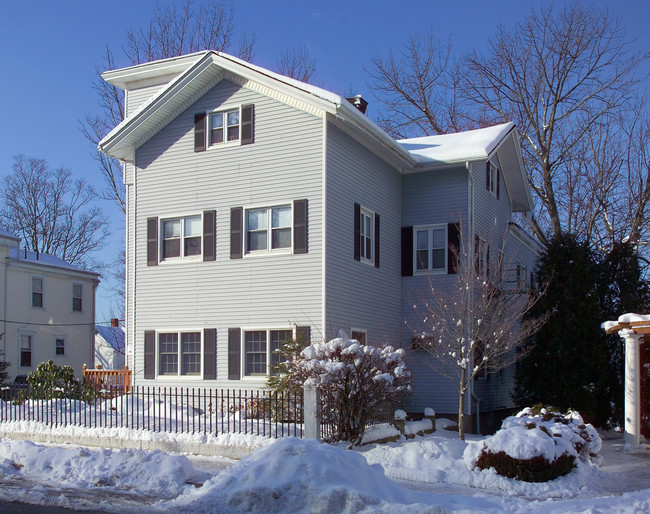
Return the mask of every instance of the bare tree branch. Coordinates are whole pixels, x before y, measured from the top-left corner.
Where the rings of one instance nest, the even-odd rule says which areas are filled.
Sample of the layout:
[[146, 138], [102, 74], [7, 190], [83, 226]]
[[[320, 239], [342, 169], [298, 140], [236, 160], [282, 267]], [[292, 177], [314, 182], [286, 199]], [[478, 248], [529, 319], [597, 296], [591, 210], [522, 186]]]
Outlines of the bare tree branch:
[[276, 64], [276, 70], [281, 74], [294, 79], [298, 80], [302, 82], [309, 83], [315, 70], [315, 59], [310, 53], [306, 46], [292, 48], [291, 50], [283, 49], [278, 58]]

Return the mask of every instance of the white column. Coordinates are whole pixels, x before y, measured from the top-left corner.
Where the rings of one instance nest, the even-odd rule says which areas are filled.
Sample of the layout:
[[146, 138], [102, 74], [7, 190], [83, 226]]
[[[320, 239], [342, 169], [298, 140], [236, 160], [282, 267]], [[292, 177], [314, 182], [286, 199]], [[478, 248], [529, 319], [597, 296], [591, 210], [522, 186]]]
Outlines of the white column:
[[618, 332], [620, 336], [625, 340], [625, 380], [624, 447], [624, 451], [637, 451], [645, 449], [644, 439], [640, 431], [641, 425], [641, 415], [640, 408], [641, 404], [640, 385], [640, 374], [641, 370], [639, 345], [642, 335], [636, 334], [631, 330], [625, 329]]

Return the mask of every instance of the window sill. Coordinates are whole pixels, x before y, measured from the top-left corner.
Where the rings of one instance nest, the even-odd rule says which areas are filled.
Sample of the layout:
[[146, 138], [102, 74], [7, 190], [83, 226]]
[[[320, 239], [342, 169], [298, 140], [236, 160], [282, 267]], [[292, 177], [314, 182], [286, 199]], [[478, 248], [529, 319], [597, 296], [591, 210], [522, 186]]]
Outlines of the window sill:
[[174, 265], [203, 262], [203, 257], [201, 254], [200, 256], [196, 256], [181, 258], [180, 257], [174, 258], [170, 258], [164, 259], [159, 261], [159, 265], [167, 266]]
[[272, 255], [292, 255], [293, 253], [291, 248], [282, 248], [284, 249], [266, 250], [260, 250], [248, 252], [244, 254], [244, 258], [255, 258], [267, 256]]
[[414, 276], [438, 275], [448, 275], [447, 270], [445, 267], [444, 269], [424, 270], [414, 270], [413, 273]]

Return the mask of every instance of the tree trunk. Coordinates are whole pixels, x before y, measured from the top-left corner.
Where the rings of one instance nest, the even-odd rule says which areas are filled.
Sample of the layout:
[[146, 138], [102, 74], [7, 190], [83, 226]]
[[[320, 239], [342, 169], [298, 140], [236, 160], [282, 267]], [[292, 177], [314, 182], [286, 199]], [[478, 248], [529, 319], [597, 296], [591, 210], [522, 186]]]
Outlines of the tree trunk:
[[465, 440], [464, 421], [464, 400], [465, 392], [461, 391], [459, 395], [458, 419], [458, 428], [459, 438], [464, 441]]

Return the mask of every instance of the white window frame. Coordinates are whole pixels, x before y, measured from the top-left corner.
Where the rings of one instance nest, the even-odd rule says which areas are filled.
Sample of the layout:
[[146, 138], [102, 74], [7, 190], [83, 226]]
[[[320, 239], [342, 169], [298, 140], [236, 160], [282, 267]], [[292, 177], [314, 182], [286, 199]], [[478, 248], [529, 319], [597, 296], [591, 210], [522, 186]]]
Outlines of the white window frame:
[[[218, 109], [207, 112], [207, 148], [218, 148], [226, 146], [230, 146], [241, 145], [242, 125], [242, 104], [238, 105], [228, 105], [222, 106]], [[228, 137], [227, 113], [238, 111], [238, 138], [228, 141]], [[223, 141], [214, 143], [212, 141], [212, 119], [218, 115], [222, 116]], [[234, 127], [236, 125], [230, 125]]]
[[497, 178], [499, 168], [491, 161], [489, 163], [489, 187], [488, 189], [491, 194], [496, 197], [497, 195], [497, 184], [498, 176]]
[[[66, 337], [61, 335], [55, 335], [54, 338], [54, 354], [55, 358], [65, 358], [66, 356]], [[57, 348], [58, 350], [57, 342], [59, 341], [63, 341], [63, 353], [61, 354], [57, 353]]]
[[[413, 226], [413, 270], [414, 274], [447, 274], [448, 270], [448, 233], [446, 224], [435, 224], [431, 225]], [[418, 269], [418, 232], [427, 230], [427, 267], [422, 269]], [[444, 262], [442, 267], [433, 268], [433, 250], [442, 250]], [[433, 248], [433, 231], [441, 230], [443, 235], [443, 246]]]
[[[180, 329], [158, 330], [156, 333], [155, 359], [156, 363], [156, 376], [161, 378], [168, 379], [197, 380], [202, 380], [204, 373], [204, 336], [203, 329], [197, 328], [191, 328], [189, 329]], [[200, 364], [199, 374], [183, 374], [183, 359], [182, 342], [183, 334], [198, 333], [199, 337], [200, 348], [199, 352]], [[175, 334], [177, 337], [177, 350], [176, 373], [162, 373], [161, 368], [162, 362], [160, 344], [160, 336], [164, 334]]]
[[360, 243], [360, 261], [369, 264], [374, 265], [375, 251], [374, 244], [375, 246], [375, 213], [363, 207], [360, 207], [360, 224], [359, 231], [361, 240]]
[[[272, 352], [271, 345], [271, 332], [285, 331], [290, 332], [292, 339], [295, 339], [295, 332], [293, 327], [288, 327], [274, 327], [270, 328], [266, 327], [250, 327], [242, 328], [241, 332], [240, 361], [241, 371], [242, 369], [241, 378], [244, 380], [257, 380], [268, 377], [271, 373]], [[251, 332], [266, 332], [266, 372], [264, 373], [248, 374], [247, 366], [246, 339], [246, 334]]]
[[[159, 263], [168, 262], [191, 261], [202, 260], [204, 251], [203, 242], [203, 213], [195, 213], [179, 216], [169, 216], [161, 217], [159, 221]], [[175, 238], [165, 238], [165, 222], [179, 221], [180, 225], [180, 233], [178, 238], [179, 242], [179, 255], [175, 256], [165, 257], [164, 252], [166, 239], [177, 239]], [[185, 221], [198, 217], [200, 226], [199, 234], [200, 244], [200, 252], [195, 255], [185, 255], [185, 239], [191, 237], [198, 237], [195, 235], [186, 236], [186, 226]]]
[[[35, 332], [26, 332], [20, 331], [18, 334], [18, 367], [24, 369], [33, 369], [34, 357], [34, 342]], [[29, 337], [30, 366], [24, 366], [22, 363], [22, 358], [23, 344], [22, 337]]]
[[[359, 343], [364, 344], [368, 344], [368, 340], [367, 329], [364, 329], [352, 327], [350, 329], [350, 338], [359, 341]], [[363, 334], [363, 341], [362, 341], [357, 337], [355, 337], [355, 334]]]
[[[77, 313], [84, 313], [84, 284], [80, 282], [73, 282], [71, 286], [71, 295], [72, 299], [71, 304], [71, 308], [72, 312]], [[75, 299], [79, 298], [81, 303], [81, 307], [79, 310], [75, 309]], [[75, 286], [81, 287], [81, 296], [75, 296]]]
[[[40, 275], [30, 275], [30, 291], [29, 304], [31, 308], [40, 309], [45, 309], [46, 307], [45, 297], [46, 285], [46, 280], [44, 276]], [[34, 286], [34, 280], [41, 280], [41, 289], [40, 293], [36, 292], [36, 294], [41, 294], [41, 305], [39, 306], [34, 305], [34, 293], [35, 295]]]
[[[292, 253], [294, 241], [293, 219], [294, 217], [293, 206], [293, 202], [282, 202], [272, 205], [250, 206], [243, 208], [244, 240], [244, 256], [248, 256], [272, 253]], [[266, 230], [266, 248], [250, 250], [249, 233], [249, 212], [254, 211], [261, 211], [266, 210], [266, 228], [256, 230], [259, 232]], [[281, 208], [289, 208], [289, 226], [272, 227], [273, 215], [273, 209], [278, 209]], [[288, 228], [290, 232], [290, 241], [287, 247], [272, 248], [273, 238], [273, 230], [286, 230]]]

